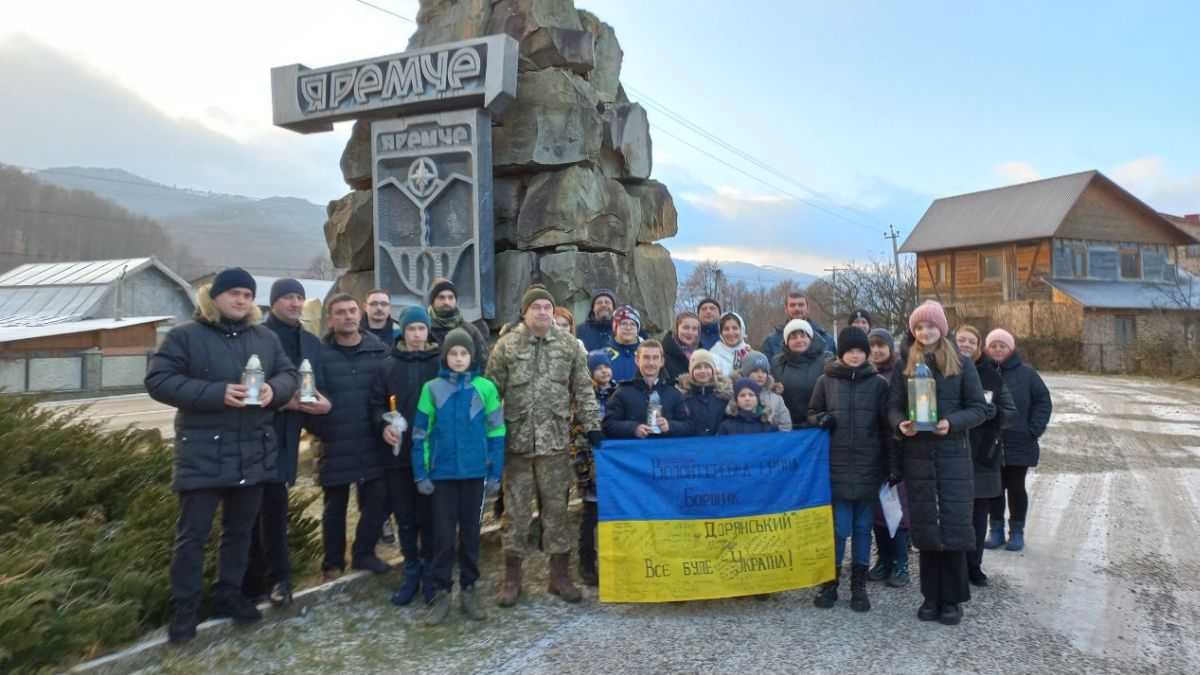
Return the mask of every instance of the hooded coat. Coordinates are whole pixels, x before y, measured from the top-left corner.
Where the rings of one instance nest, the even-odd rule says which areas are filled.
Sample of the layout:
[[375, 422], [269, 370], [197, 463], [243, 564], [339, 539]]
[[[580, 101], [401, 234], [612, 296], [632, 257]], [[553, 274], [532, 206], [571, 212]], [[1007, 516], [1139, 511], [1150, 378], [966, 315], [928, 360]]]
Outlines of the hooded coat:
[[[277, 336], [270, 328], [258, 324], [262, 312], [255, 306], [242, 321], [231, 322], [222, 317], [205, 286], [197, 291], [198, 307], [192, 321], [173, 327], [153, 356], [144, 382], [150, 398], [176, 408], [172, 488], [177, 491], [258, 484], [278, 481], [278, 439], [273, 423], [276, 409], [289, 401], [298, 386], [296, 366], [289, 360]], [[244, 369], [252, 354], [258, 356], [273, 397], [269, 406], [227, 407], [224, 402], [226, 385], [241, 383]]]
[[338, 486], [380, 478], [384, 475], [383, 465], [384, 445], [378, 426], [372, 418], [369, 400], [389, 348], [369, 333], [363, 333], [360, 343], [348, 354], [337, 346], [332, 330], [322, 341], [321, 371], [325, 389], [323, 393], [330, 401], [332, 407], [326, 415], [306, 417], [305, 428], [317, 437], [316, 452], [316, 469], [318, 484], [322, 486]]
[[826, 362], [833, 360], [834, 356], [826, 349], [824, 341], [820, 336], [814, 335], [807, 350], [802, 353], [794, 353], [785, 344], [782, 353], [776, 355], [772, 361], [771, 374], [775, 381], [783, 385], [784, 389], [782, 396], [791, 416], [794, 428], [807, 428], [808, 409], [816, 383], [823, 373]]
[[830, 478], [833, 498], [843, 500], [874, 500], [887, 474], [900, 475], [899, 461], [889, 442], [891, 432], [887, 415], [889, 395], [889, 385], [868, 362], [853, 368], [840, 361], [825, 363], [823, 376], [817, 380], [810, 403], [807, 418], [808, 426], [816, 427], [824, 414], [831, 414], [836, 423], [830, 434]]
[[1046, 430], [1052, 411], [1052, 400], [1047, 387], [1037, 371], [1021, 361], [1018, 353], [1014, 352], [999, 366], [1005, 382], [1015, 404], [1018, 414], [1012, 425], [1003, 430], [1004, 456], [1004, 465], [1036, 467], [1040, 457], [1039, 440]]
[[717, 370], [728, 377], [732, 377], [733, 372], [740, 366], [741, 359], [752, 350], [746, 339], [745, 323], [741, 316], [735, 313], [730, 312], [722, 317], [732, 314], [738, 320], [742, 338], [737, 346], [730, 347], [719, 339], [709, 350], [717, 366]]
[[779, 430], [773, 422], [769, 411], [744, 411], [737, 407], [736, 401], [730, 401], [725, 410], [716, 435], [721, 436], [777, 432]]
[[983, 391], [992, 391], [994, 401], [989, 405], [985, 422], [970, 430], [969, 435], [973, 457], [975, 477], [975, 499], [999, 497], [1002, 491], [1001, 468], [1004, 457], [1002, 438], [1002, 430], [1010, 426], [1016, 419], [1018, 414], [1016, 406], [1000, 372], [998, 364], [985, 354], [975, 363]]
[[[944, 377], [931, 355], [926, 360], [935, 378], [938, 418], [950, 422], [950, 431], [945, 437], [923, 431], [902, 441], [903, 473], [907, 487], [911, 540], [916, 548], [923, 551], [973, 551], [975, 546], [975, 532], [973, 524], [974, 494], [974, 470], [968, 431], [985, 421], [986, 407], [977, 370], [969, 359], [960, 355], [947, 340], [943, 346], [951, 356], [959, 359], [961, 372], [951, 377]], [[905, 359], [900, 359], [891, 378], [888, 411], [890, 428], [897, 429], [908, 417], [908, 379]]]
[[408, 427], [403, 434], [398, 455], [384, 444], [383, 462], [386, 469], [411, 467], [412, 440], [417, 406], [423, 385], [439, 375], [441, 352], [437, 344], [427, 343], [422, 350], [407, 350], [402, 340], [396, 344], [382, 363], [379, 374], [372, 386], [369, 402], [369, 417], [376, 429], [376, 436], [382, 439], [382, 433], [388, 424], [382, 415], [389, 410], [389, 397], [395, 395], [397, 410], [407, 421]]
[[703, 386], [695, 384], [687, 373], [676, 381], [676, 386], [684, 398], [684, 404], [687, 416], [692, 425], [692, 435], [701, 436], [715, 436], [725, 413], [726, 405], [733, 398], [732, 381], [719, 373], [715, 373], [713, 384]]

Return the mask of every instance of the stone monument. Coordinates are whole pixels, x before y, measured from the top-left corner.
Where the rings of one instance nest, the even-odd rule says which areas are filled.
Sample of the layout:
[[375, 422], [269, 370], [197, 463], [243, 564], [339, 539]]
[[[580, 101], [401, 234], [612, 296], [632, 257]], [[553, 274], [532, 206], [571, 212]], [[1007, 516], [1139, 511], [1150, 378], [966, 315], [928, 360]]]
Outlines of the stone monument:
[[[678, 280], [668, 252], [659, 242], [677, 232], [677, 213], [667, 186], [651, 179], [652, 149], [646, 110], [628, 99], [619, 79], [623, 55], [613, 28], [567, 0], [421, 0], [416, 29], [405, 54], [315, 71], [289, 70], [287, 80], [298, 82], [283, 98], [306, 104], [299, 78], [326, 72], [326, 79], [316, 78], [311, 98], [327, 107], [300, 122], [327, 125], [333, 119], [358, 118], [341, 160], [342, 175], [353, 192], [329, 204], [325, 231], [335, 265], [347, 270], [334, 289], [359, 297], [379, 280], [398, 297], [407, 297], [412, 288], [398, 278], [404, 275], [417, 287], [434, 270], [449, 265], [464, 237], [450, 233], [464, 222], [439, 200], [459, 198], [474, 188], [478, 209], [491, 199], [491, 238], [484, 235], [486, 217], [479, 218], [477, 249], [461, 252], [463, 260], [480, 257], [480, 314], [494, 326], [517, 319], [521, 294], [530, 282], [541, 281], [580, 323], [586, 318], [594, 289], [613, 288], [622, 300], [638, 307], [649, 330], [670, 328]], [[405, 147], [414, 136], [397, 139], [414, 122], [387, 122], [392, 145], [384, 149], [370, 119], [378, 119], [382, 105], [368, 109], [376, 86], [395, 92], [402, 87], [410, 55], [449, 52], [446, 63], [453, 72], [471, 72], [468, 60], [455, 61], [453, 45], [505, 39], [514, 41], [515, 88], [483, 76], [470, 81], [475, 98], [457, 108], [484, 108], [490, 112], [491, 129], [477, 117], [469, 153], [459, 153], [451, 130], [448, 143], [426, 153]], [[382, 212], [404, 214], [398, 222], [415, 223], [402, 235], [383, 226], [378, 232], [371, 224], [383, 201]], [[495, 314], [486, 311], [487, 246], [495, 251]], [[506, 94], [479, 92], [481, 78], [516, 96], [501, 117]], [[408, 251], [417, 243], [441, 251], [415, 255]], [[427, 95], [414, 105], [438, 105], [438, 95]], [[374, 62], [383, 81], [362, 70]], [[343, 114], [317, 116], [336, 105]], [[423, 129], [418, 142], [433, 138], [431, 129]], [[488, 131], [492, 140], [489, 159], [484, 149]], [[418, 161], [428, 155], [437, 171]], [[357, 104], [360, 90], [368, 103]], [[430, 112], [410, 106], [405, 112]], [[422, 191], [442, 189], [423, 198]]]
[[[424, 303], [433, 279], [446, 276], [456, 284], [460, 310], [468, 321], [495, 317], [491, 140], [492, 114], [500, 114], [515, 99], [517, 44], [510, 36], [498, 35], [319, 69], [296, 65], [274, 68], [272, 74], [275, 125], [305, 133], [330, 130], [333, 122], [350, 119], [373, 120], [370, 127], [372, 228], [370, 232], [372, 285], [389, 291], [393, 307]], [[334, 247], [334, 264], [346, 260]]]

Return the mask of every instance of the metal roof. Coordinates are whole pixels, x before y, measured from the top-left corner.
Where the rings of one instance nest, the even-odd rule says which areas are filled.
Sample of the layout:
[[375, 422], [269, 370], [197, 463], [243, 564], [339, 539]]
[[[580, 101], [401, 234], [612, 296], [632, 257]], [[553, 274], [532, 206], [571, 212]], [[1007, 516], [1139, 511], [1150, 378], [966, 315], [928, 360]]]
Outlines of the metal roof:
[[35, 263], [22, 265], [0, 276], [0, 287], [11, 286], [58, 286], [108, 284], [120, 278], [123, 272], [131, 273], [150, 263], [154, 258], [145, 257], [115, 260], [48, 263]]
[[67, 322], [44, 326], [18, 326], [10, 327], [0, 326], [0, 343], [12, 342], [68, 334], [101, 330], [111, 330], [149, 323], [160, 322], [170, 320], [173, 316], [153, 316], [149, 317], [131, 317], [117, 320], [110, 318]]
[[1045, 279], [1048, 284], [1069, 296], [1085, 308], [1100, 309], [1147, 309], [1180, 310], [1185, 309], [1190, 297], [1190, 308], [1200, 308], [1200, 278], [1180, 271], [1179, 284], [1156, 282], [1083, 280]]
[[[323, 302], [333, 288], [335, 282], [326, 280], [297, 278], [296, 281], [300, 282], [305, 291], [306, 300], [316, 299]], [[255, 305], [270, 306], [270, 290], [273, 283], [281, 277], [253, 275], [256, 285]]]
[[900, 252], [911, 253], [958, 248], [983, 244], [1051, 237], [1084, 190], [1099, 173], [1093, 170], [1038, 181], [938, 199], [934, 201], [904, 243]]
[[109, 285], [84, 285], [78, 286], [24, 287], [0, 288], [0, 326], [37, 326], [74, 321], [88, 317], [91, 310], [109, 291]]

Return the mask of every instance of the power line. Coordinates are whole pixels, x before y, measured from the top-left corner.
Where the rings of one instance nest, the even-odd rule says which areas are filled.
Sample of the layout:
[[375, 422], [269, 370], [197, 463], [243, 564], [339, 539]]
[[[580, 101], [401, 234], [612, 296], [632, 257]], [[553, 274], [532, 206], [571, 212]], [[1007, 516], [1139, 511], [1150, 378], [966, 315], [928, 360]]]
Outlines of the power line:
[[[882, 225], [887, 225], [874, 216], [849, 205], [842, 204], [829, 195], [795, 179], [771, 165], [751, 155], [702, 128], [634, 87], [625, 84], [626, 90], [634, 93], [641, 102], [645, 102], [653, 108], [697, 134], [752, 164], [828, 203], [835, 207], [858, 215]], [[877, 230], [882, 234], [884, 230]]]
[[416, 25], [416, 22], [412, 19], [387, 9], [363, 0], [354, 0], [357, 2], [405, 21], [412, 24]]

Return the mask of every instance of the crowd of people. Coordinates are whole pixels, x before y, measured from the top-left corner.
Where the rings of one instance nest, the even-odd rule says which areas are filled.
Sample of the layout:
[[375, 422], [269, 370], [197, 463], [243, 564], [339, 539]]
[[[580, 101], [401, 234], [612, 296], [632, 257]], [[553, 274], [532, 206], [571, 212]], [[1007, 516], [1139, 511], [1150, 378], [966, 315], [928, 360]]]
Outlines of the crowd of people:
[[[453, 282], [438, 278], [429, 289], [427, 305], [393, 310], [388, 292], [373, 288], [362, 300], [340, 293], [325, 302], [326, 335], [320, 339], [299, 327], [305, 289], [294, 279], [278, 279], [271, 288], [269, 316], [261, 322], [252, 275], [230, 267], [199, 291], [196, 319], [172, 329], [154, 356], [145, 381], [150, 396], [177, 408], [173, 485], [180, 507], [171, 572], [172, 610], [168, 635], [177, 644], [194, 638], [199, 613], [205, 546], [219, 504], [222, 508], [219, 570], [210, 593], [211, 614], [250, 624], [261, 619], [256, 600], [287, 607], [294, 600], [287, 545], [288, 490], [296, 481], [301, 429], [313, 435], [317, 485], [324, 491], [322, 573], [330, 580], [345, 571], [347, 510], [353, 485], [359, 516], [350, 553], [350, 568], [384, 574], [392, 567], [375, 553], [381, 539], [400, 542], [404, 574], [390, 601], [405, 607], [420, 597], [428, 626], [449, 620], [457, 562], [460, 610], [472, 621], [488, 616], [477, 594], [481, 516], [486, 497], [502, 495], [504, 574], [496, 605], [511, 608], [522, 595], [524, 566], [537, 546], [549, 555], [549, 591], [570, 603], [582, 600], [568, 564], [574, 550], [582, 583], [595, 586], [599, 579], [596, 546], [598, 511], [594, 457], [605, 440], [825, 430], [829, 438], [836, 577], [816, 590], [814, 606], [835, 607], [842, 578], [848, 575], [851, 609], [869, 611], [868, 581], [908, 585], [910, 545], [920, 553], [921, 620], [957, 625], [972, 585], [987, 586], [981, 555], [985, 549], [1022, 550], [1028, 501], [1024, 483], [1051, 415], [1050, 393], [1034, 369], [1021, 361], [1011, 333], [960, 325], [953, 333], [941, 304], [930, 301], [915, 307], [899, 340], [860, 309], [835, 338], [809, 316], [808, 298], [797, 291], [784, 298], [785, 321], [753, 348], [742, 317], [709, 298], [676, 316], [671, 329], [657, 337], [646, 334], [640, 313], [610, 290], [597, 290], [581, 324], [539, 284], [523, 293], [520, 318], [502, 331], [489, 353], [487, 332], [463, 318]], [[917, 431], [910, 415], [908, 380], [927, 368], [936, 384], [937, 421], [933, 431]], [[899, 492], [903, 515], [894, 534], [884, 521], [878, 493], [885, 482]], [[572, 533], [566, 506], [572, 484], [584, 505], [578, 533]], [[301, 396], [301, 363], [311, 370], [315, 390]], [[533, 503], [538, 503], [541, 544], [530, 541]], [[251, 363], [262, 370], [261, 384], [242, 377]], [[842, 565], [847, 539], [852, 547], [846, 575]]]

